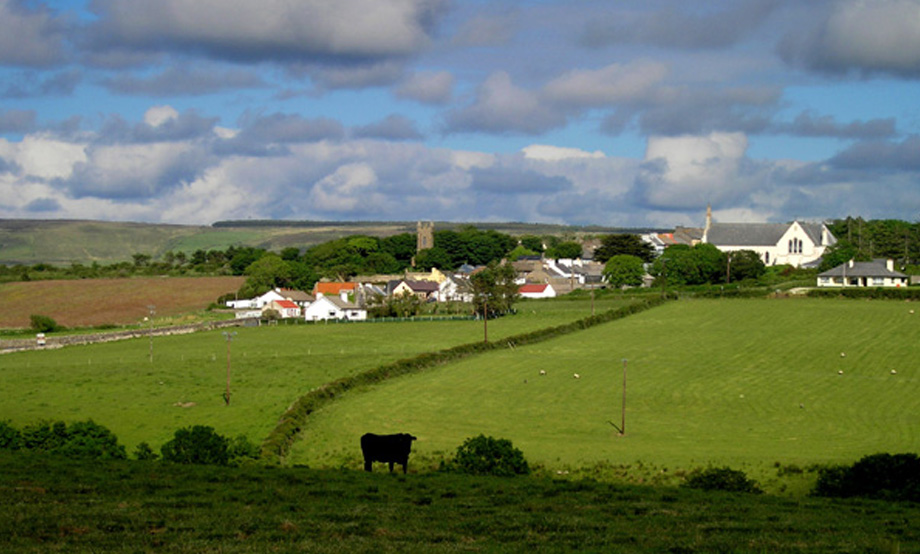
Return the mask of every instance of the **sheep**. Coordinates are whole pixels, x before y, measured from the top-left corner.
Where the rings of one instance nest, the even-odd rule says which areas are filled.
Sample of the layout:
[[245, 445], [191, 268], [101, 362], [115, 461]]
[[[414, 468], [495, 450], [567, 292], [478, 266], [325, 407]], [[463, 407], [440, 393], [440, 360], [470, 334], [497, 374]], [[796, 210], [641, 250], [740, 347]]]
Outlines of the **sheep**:
[[578, 373], [574, 373], [573, 376], [576, 379], [580, 379], [580, 375]]
[[895, 369], [891, 369], [890, 373], [892, 374], [890, 375], [896, 375], [897, 373], [897, 371]]
[[539, 374], [542, 376], [545, 376], [546, 375], [546, 371], [544, 370], [540, 370]]
[[838, 375], [843, 375], [844, 371], [843, 373], [843, 370], [838, 370]]

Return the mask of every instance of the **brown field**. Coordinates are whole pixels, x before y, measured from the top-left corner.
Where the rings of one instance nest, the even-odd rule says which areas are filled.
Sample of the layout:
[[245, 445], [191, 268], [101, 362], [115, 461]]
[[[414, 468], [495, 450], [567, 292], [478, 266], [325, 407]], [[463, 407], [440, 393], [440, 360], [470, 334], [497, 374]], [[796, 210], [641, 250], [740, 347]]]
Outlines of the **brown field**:
[[244, 277], [152, 277], [144, 278], [32, 281], [0, 284], [0, 328], [29, 328], [31, 313], [51, 316], [57, 323], [69, 327], [77, 327], [110, 324], [122, 325], [136, 323], [149, 314], [148, 306], [155, 305], [155, 319], [174, 317], [203, 310], [220, 296], [237, 290], [244, 281]]

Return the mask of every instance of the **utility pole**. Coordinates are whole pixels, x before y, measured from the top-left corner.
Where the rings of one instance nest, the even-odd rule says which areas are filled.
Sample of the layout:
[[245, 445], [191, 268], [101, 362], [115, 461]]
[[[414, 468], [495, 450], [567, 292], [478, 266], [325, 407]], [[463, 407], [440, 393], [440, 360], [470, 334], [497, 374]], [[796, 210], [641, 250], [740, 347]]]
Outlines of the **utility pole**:
[[484, 343], [488, 343], [487, 321], [488, 319], [488, 303], [487, 298], [484, 301], [484, 310], [483, 314], [484, 328]]
[[149, 305], [147, 306], [149, 313], [148, 321], [149, 323], [148, 329], [149, 341], [149, 362], [153, 364], [153, 317], [156, 312], [155, 305]]
[[623, 365], [623, 375], [622, 398], [621, 424], [620, 431], [621, 436], [625, 435], [625, 427], [626, 405], [626, 396], [627, 374], [627, 359], [622, 359]]
[[230, 390], [231, 374], [231, 347], [230, 347], [233, 337], [237, 335], [237, 332], [223, 332], [227, 343], [227, 365], [226, 388], [225, 395], [224, 393], [225, 404], [229, 407], [231, 394]]

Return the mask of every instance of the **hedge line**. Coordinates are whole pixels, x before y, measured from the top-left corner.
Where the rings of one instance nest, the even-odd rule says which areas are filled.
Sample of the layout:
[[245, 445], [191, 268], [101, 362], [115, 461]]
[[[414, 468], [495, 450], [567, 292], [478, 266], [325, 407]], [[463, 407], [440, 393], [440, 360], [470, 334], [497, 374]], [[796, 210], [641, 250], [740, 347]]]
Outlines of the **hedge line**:
[[887, 299], [910, 300], [920, 300], [920, 288], [883, 288], [845, 287], [843, 288], [827, 288], [813, 289], [808, 292], [808, 297], [819, 298], [840, 298], [863, 299]]
[[430, 352], [376, 367], [356, 375], [339, 379], [323, 385], [298, 398], [284, 413], [276, 426], [262, 444], [261, 453], [262, 460], [279, 462], [288, 454], [292, 445], [302, 431], [312, 413], [351, 389], [374, 384], [399, 376], [420, 372], [483, 352], [532, 344], [585, 329], [650, 309], [676, 297], [668, 296], [645, 299], [625, 307], [614, 309], [570, 323], [518, 335], [487, 343], [483, 342], [470, 343], [434, 352]]

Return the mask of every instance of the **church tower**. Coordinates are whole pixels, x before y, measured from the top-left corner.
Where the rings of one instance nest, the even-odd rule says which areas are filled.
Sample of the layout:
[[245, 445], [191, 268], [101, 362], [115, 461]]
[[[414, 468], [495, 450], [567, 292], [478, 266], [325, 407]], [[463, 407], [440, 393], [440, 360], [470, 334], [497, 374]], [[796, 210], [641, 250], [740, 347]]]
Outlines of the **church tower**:
[[423, 222], [419, 221], [417, 224], [417, 253], [423, 250], [431, 248], [434, 246], [434, 240], [433, 236], [434, 228], [433, 222]]

